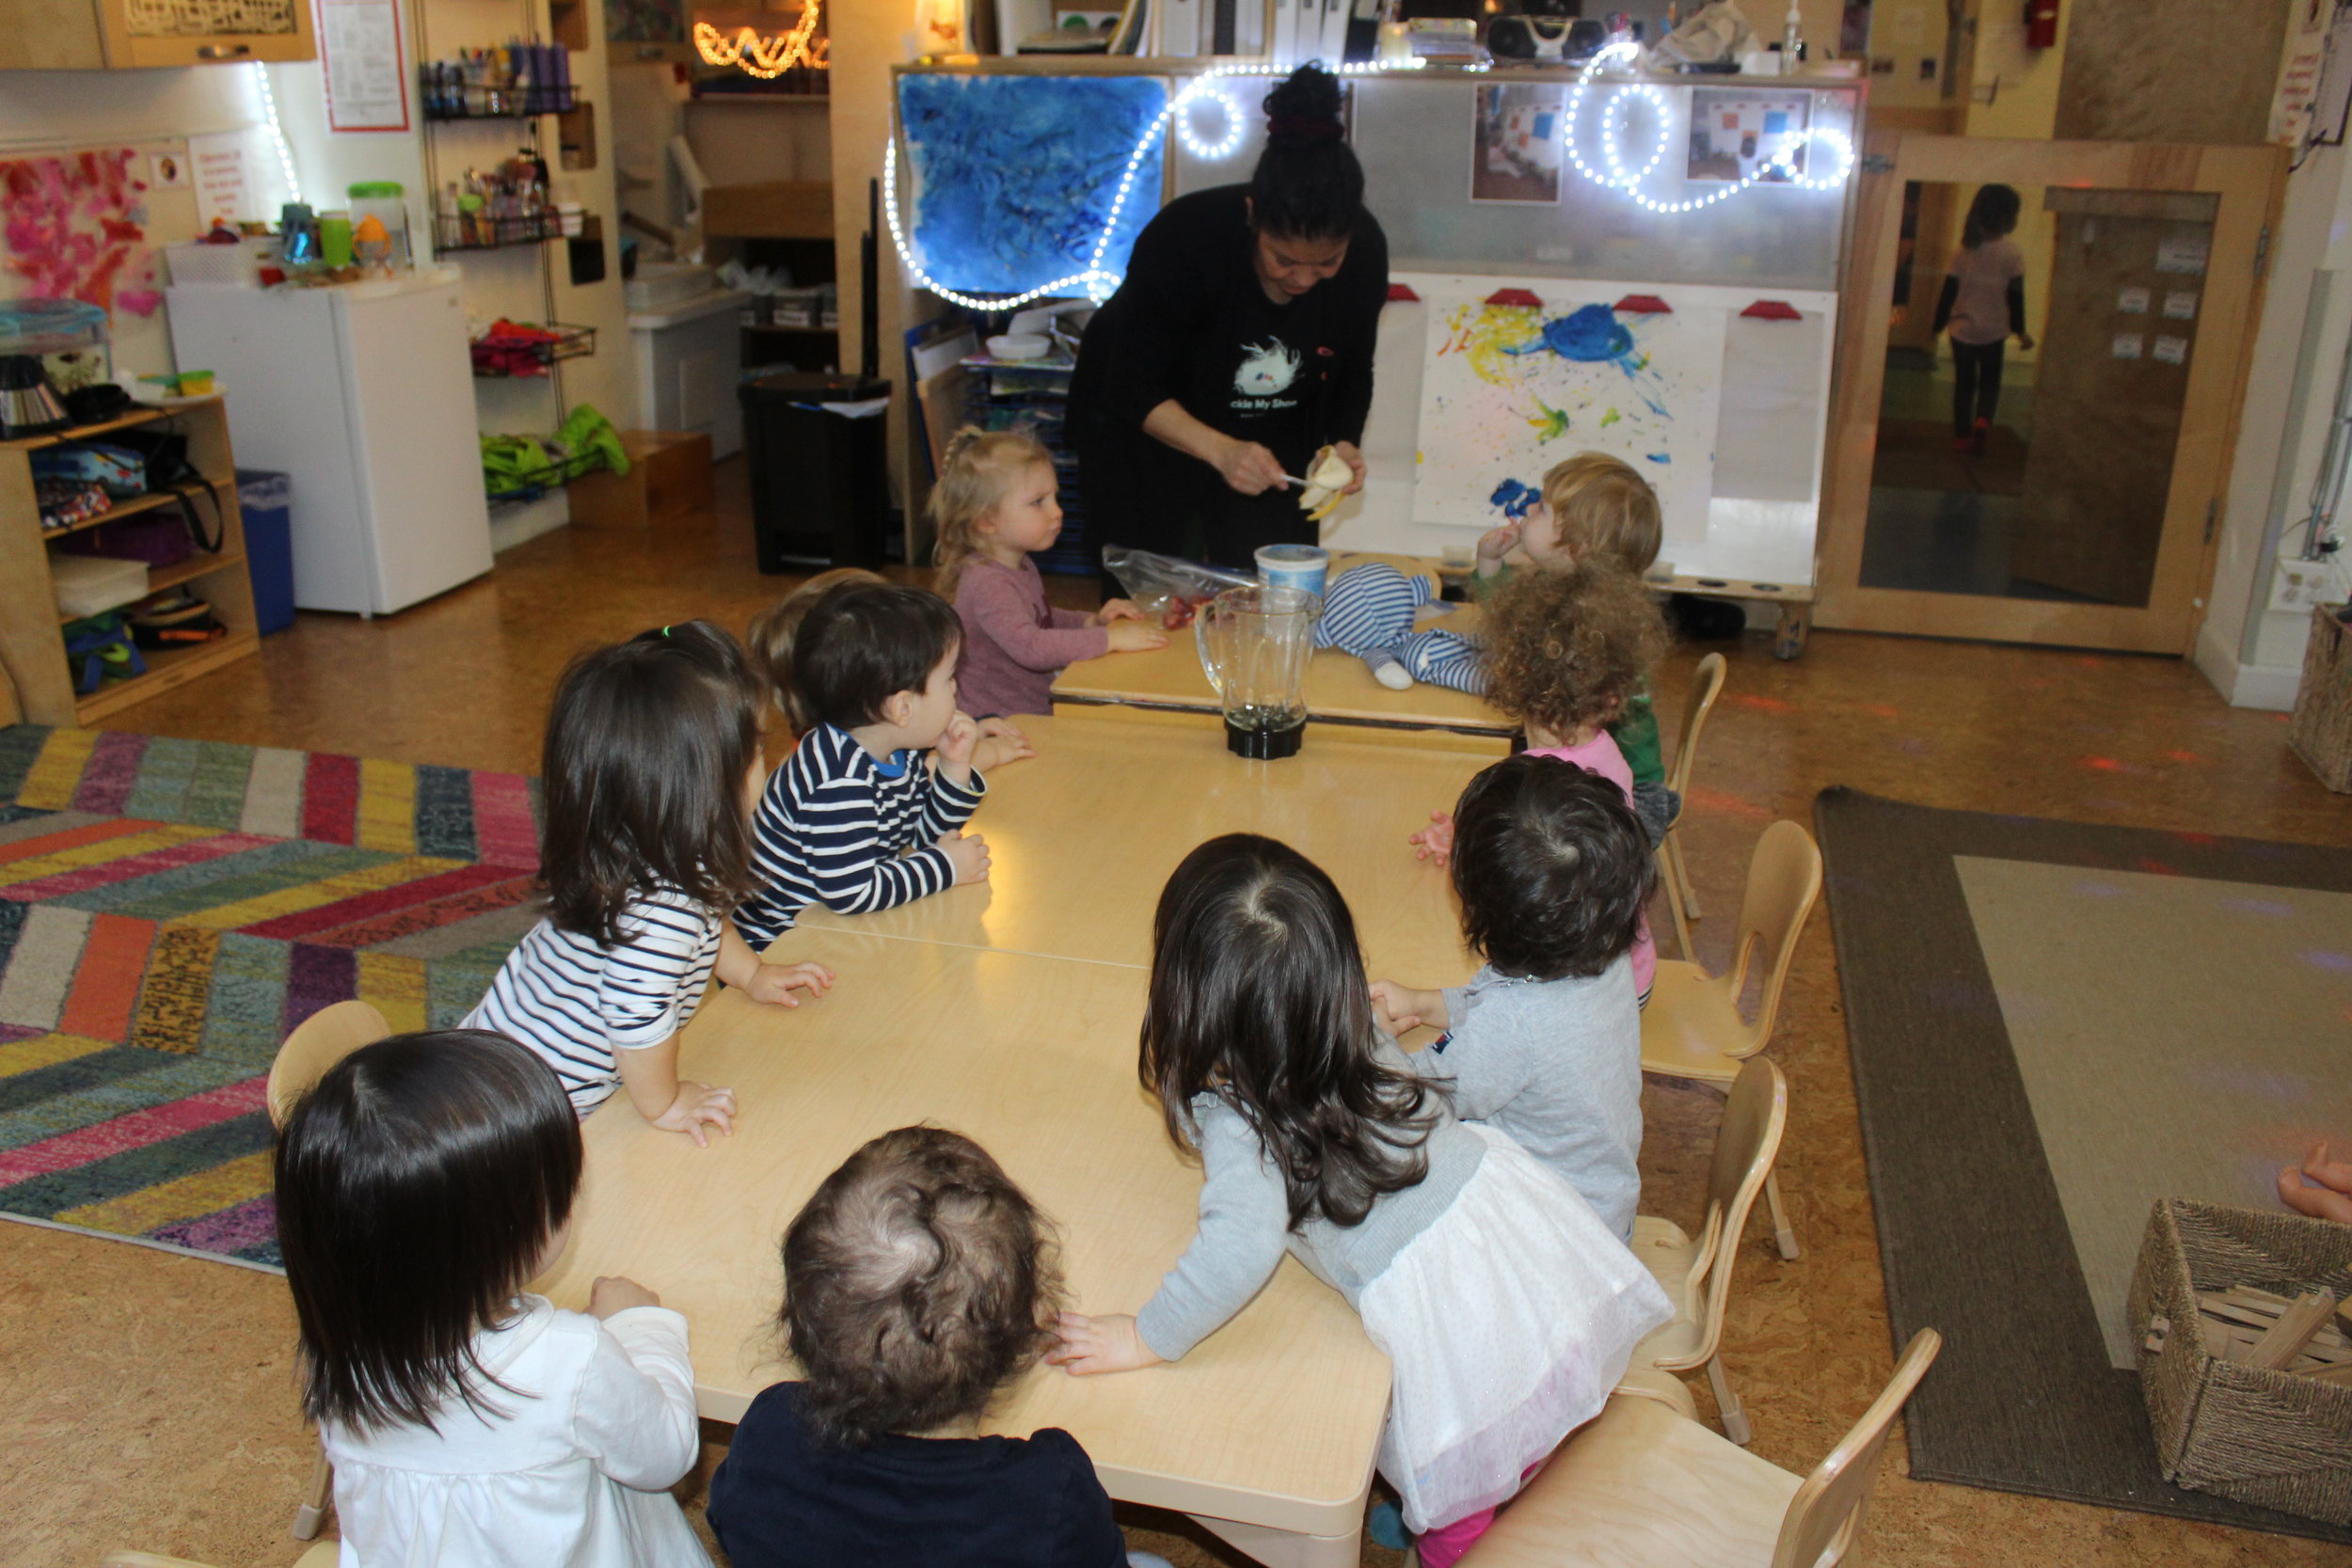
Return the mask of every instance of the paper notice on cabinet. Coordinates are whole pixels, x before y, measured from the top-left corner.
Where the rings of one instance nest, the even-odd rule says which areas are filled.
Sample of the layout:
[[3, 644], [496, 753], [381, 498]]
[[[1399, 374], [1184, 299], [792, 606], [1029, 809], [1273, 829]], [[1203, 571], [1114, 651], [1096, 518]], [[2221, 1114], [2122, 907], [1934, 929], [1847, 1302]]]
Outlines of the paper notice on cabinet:
[[2121, 333], [2113, 336], [2111, 342], [2111, 357], [2118, 359], [2137, 359], [2143, 356], [2144, 336], [2137, 333]]
[[397, 0], [318, 0], [318, 46], [331, 132], [406, 132], [410, 126], [406, 76]]
[[2162, 314], [2168, 319], [2180, 320], [2195, 319], [2199, 295], [2193, 292], [2168, 292], [2165, 296]]
[[242, 132], [190, 135], [187, 155], [196, 189], [199, 230], [209, 229], [216, 220], [232, 224], [263, 216], [257, 209], [248, 178], [247, 150]]
[[2149, 310], [2152, 297], [2151, 290], [2143, 287], [2126, 287], [2120, 291], [2116, 310], [2122, 313], [2144, 314]]
[[2189, 345], [2187, 338], [2160, 334], [2153, 339], [2152, 354], [2154, 360], [2163, 363], [2176, 365], [2185, 364]]

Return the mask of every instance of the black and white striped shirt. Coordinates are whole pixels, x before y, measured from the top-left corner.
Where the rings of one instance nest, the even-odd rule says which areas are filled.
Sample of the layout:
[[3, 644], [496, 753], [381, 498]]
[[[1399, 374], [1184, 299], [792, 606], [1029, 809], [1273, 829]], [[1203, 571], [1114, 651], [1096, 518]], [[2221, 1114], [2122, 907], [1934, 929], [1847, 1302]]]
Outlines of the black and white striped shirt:
[[608, 950], [589, 936], [559, 928], [544, 917], [508, 956], [485, 996], [460, 1027], [496, 1031], [520, 1041], [547, 1060], [562, 1081], [577, 1114], [585, 1117], [619, 1086], [616, 1051], [655, 1047], [686, 1026], [699, 1006], [715, 965], [723, 928], [721, 917], [677, 892], [664, 890], [628, 904], [618, 921], [624, 941]]
[[954, 882], [954, 867], [934, 841], [968, 821], [985, 793], [985, 780], [974, 769], [968, 788], [956, 785], [926, 767], [924, 753], [902, 750], [882, 765], [841, 727], [821, 723], [803, 737], [784, 767], [771, 776], [753, 822], [755, 888], [733, 914], [738, 929], [755, 952], [765, 948], [812, 903], [841, 913], [877, 912], [946, 889]]

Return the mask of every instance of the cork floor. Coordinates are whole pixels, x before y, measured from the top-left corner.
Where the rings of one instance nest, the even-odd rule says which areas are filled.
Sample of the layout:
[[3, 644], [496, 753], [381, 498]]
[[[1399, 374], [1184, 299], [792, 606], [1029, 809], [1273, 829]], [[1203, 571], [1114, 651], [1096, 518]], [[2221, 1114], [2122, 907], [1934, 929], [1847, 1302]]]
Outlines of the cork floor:
[[[1702, 899], [1701, 957], [1718, 963], [1754, 837], [1777, 816], [1809, 822], [1814, 793], [1838, 783], [1930, 805], [2352, 846], [2352, 799], [2327, 795], [2285, 749], [2281, 717], [2229, 709], [2193, 669], [2176, 660], [1820, 633], [1802, 661], [1779, 664], [1755, 638], [1731, 652], [1730, 684], [1708, 730], [1684, 831]], [[0, 1562], [87, 1566], [111, 1548], [135, 1546], [234, 1568], [294, 1560], [286, 1526], [315, 1451], [294, 1413], [292, 1315], [275, 1276], [78, 1236], [0, 1224]], [[401, 615], [372, 622], [310, 614], [250, 659], [115, 717], [108, 727], [486, 768], [534, 769], [546, 692], [562, 663], [580, 645], [699, 614], [738, 626], [780, 588], [753, 570], [738, 464], [729, 464], [718, 515], [643, 534], [562, 530], [507, 552], [493, 576]], [[1784, 1263], [1757, 1231], [1746, 1238], [1725, 1334], [1729, 1370], [1755, 1422], [1754, 1452], [1803, 1472], [1873, 1397], [1892, 1360], [1827, 918], [1817, 912], [1801, 946], [1774, 1053], [1791, 1078], [1791, 1118], [1780, 1172], [1805, 1255]], [[1880, 1479], [1863, 1555], [1884, 1564], [2306, 1564], [2352, 1562], [2344, 1547], [2005, 1494], [1908, 1481], [1899, 1441]], [[1644, 1210], [1695, 1225], [1719, 1102], [1702, 1091], [1652, 1088], [1647, 1095]], [[1163, 1551], [1185, 1566], [1243, 1562], [1161, 1514], [1128, 1514], [1131, 1544]], [[1661, 711], [1673, 714], [1696, 650], [1677, 650], [1659, 677]], [[1398, 1556], [1367, 1546], [1363, 1561], [1388, 1568]]]

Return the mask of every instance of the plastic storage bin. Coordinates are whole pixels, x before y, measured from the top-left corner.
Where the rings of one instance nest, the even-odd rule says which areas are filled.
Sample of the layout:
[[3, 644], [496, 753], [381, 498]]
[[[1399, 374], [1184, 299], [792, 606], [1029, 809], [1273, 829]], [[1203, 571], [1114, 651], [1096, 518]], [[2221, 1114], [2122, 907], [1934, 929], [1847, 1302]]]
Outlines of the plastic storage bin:
[[276, 471], [240, 468], [236, 472], [239, 504], [244, 523], [248, 574], [254, 599], [256, 628], [262, 636], [282, 630], [293, 625], [295, 611], [292, 551], [290, 475]]
[[859, 419], [824, 408], [821, 404], [860, 403], [889, 396], [891, 383], [850, 376], [796, 372], [760, 376], [739, 386], [752, 489], [755, 551], [759, 571], [777, 574], [799, 565], [874, 566], [882, 563], [890, 514], [886, 478], [885, 417], [880, 413]]

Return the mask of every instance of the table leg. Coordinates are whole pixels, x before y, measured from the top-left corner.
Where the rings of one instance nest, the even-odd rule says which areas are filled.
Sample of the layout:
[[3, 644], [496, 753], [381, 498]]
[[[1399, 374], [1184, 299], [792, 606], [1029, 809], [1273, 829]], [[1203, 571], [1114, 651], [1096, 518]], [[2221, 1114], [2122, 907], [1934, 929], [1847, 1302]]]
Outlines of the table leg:
[[1193, 1513], [1192, 1518], [1202, 1527], [1268, 1568], [1355, 1568], [1360, 1560], [1360, 1528], [1337, 1536], [1312, 1536]]

